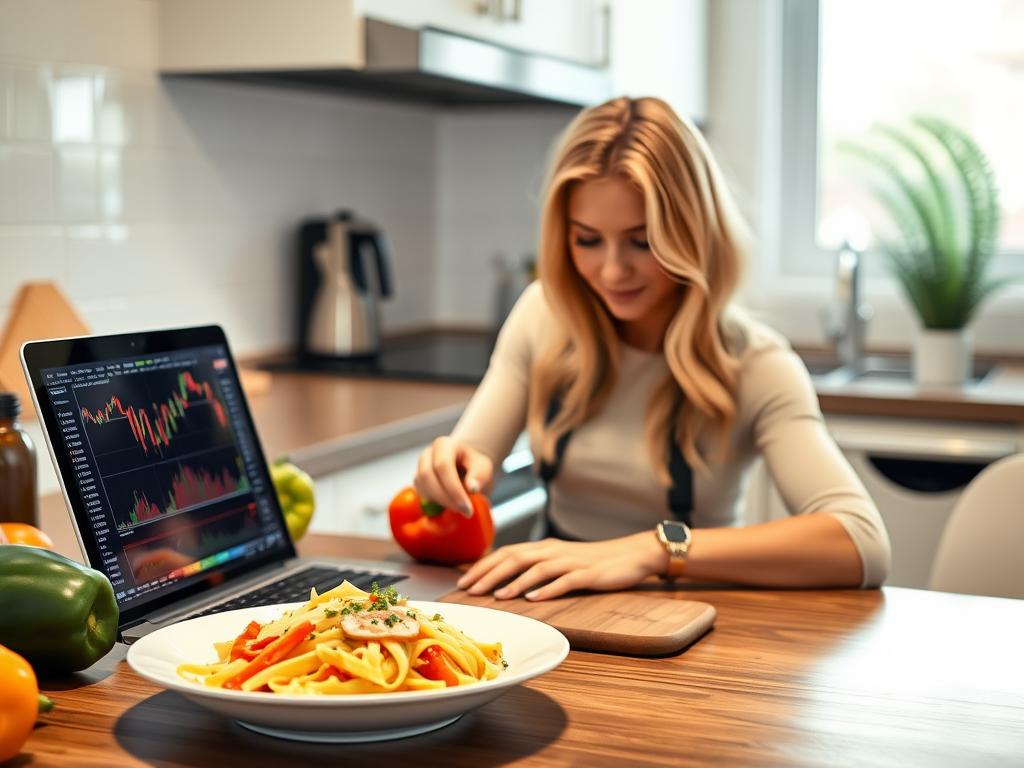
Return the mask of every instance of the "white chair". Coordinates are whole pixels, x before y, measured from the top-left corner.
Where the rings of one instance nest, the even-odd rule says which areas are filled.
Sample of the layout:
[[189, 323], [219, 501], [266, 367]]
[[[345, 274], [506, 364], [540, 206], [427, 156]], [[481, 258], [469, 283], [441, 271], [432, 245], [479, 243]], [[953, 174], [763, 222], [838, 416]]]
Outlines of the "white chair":
[[1024, 598], [1024, 453], [1002, 459], [987, 467], [969, 483], [956, 504], [945, 528], [933, 563], [929, 589], [941, 591], [1018, 598]]

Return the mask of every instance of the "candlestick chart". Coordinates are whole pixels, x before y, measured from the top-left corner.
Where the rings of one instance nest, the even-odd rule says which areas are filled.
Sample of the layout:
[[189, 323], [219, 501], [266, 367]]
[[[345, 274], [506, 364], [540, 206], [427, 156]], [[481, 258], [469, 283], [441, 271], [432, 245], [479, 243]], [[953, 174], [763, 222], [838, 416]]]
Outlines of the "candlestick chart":
[[119, 377], [108, 383], [77, 391], [81, 417], [102, 475], [110, 474], [185, 455], [211, 445], [225, 445], [234, 443], [225, 407], [209, 377], [190, 370], [168, 370]]
[[118, 534], [138, 539], [160, 529], [171, 518], [216, 514], [234, 499], [236, 504], [249, 497], [251, 488], [224, 401], [210, 364], [198, 364], [190, 367], [141, 371], [104, 380], [75, 390], [81, 421], [95, 460], [109, 510]]

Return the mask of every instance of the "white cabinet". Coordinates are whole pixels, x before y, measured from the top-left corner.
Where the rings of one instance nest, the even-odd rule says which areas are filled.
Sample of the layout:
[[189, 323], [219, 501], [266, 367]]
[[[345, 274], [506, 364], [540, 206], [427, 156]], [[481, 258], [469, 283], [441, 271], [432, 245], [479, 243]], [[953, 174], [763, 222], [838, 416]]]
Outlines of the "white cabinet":
[[[828, 416], [826, 421], [832, 435], [878, 507], [888, 530], [892, 546], [892, 566], [887, 585], [926, 589], [936, 549], [949, 516], [965, 484], [984, 467], [1004, 456], [1024, 450], [1024, 428], [1017, 426], [987, 425], [957, 422], [928, 422], [878, 418]], [[745, 499], [745, 522], [749, 524], [787, 517], [788, 513], [763, 464], [759, 463], [754, 469]]]
[[356, 0], [158, 0], [159, 63], [161, 71], [167, 73], [255, 72], [285, 70], [355, 68], [363, 66], [365, 56], [362, 25], [356, 18]]
[[357, 12], [363, 16], [415, 28], [427, 26], [506, 46], [510, 48], [562, 58], [584, 64], [601, 65], [606, 58], [607, 22], [606, 3], [601, 0], [361, 0], [357, 5]]
[[397, 0], [159, 0], [160, 69], [165, 72], [227, 72], [338, 69], [360, 69], [366, 62], [364, 27], [367, 18], [415, 29], [427, 27], [588, 65], [601, 64], [606, 57], [607, 20], [602, 0]]
[[418, 457], [425, 446], [418, 446], [316, 478], [316, 511], [310, 525], [310, 531], [322, 533], [347, 533], [382, 538], [390, 537], [387, 509], [392, 498], [400, 489], [411, 483], [415, 474]]

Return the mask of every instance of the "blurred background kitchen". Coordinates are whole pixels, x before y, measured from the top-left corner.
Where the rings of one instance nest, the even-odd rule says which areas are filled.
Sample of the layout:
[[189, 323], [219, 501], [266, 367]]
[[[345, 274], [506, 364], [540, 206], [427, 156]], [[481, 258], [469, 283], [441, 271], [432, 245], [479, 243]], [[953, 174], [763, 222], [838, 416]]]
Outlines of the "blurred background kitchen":
[[[65, 315], [94, 333], [209, 323], [223, 324], [239, 356], [274, 369], [320, 368], [328, 377], [392, 375], [413, 380], [471, 383], [480, 376], [496, 326], [529, 278], [535, 245], [539, 193], [548, 147], [579, 107], [622, 93], [661, 96], [704, 130], [756, 235], [740, 302], [799, 346], [815, 378], [830, 427], [883, 510], [897, 549], [892, 583], [925, 587], [942, 531], [963, 487], [989, 463], [1024, 448], [1024, 283], [1010, 284], [987, 299], [969, 320], [968, 372], [956, 384], [928, 388], [915, 381], [909, 357], [921, 323], [876, 244], [889, 225], [857, 166], [839, 150], [842, 141], [861, 141], [876, 122], [899, 124], [919, 113], [944, 118], [968, 133], [987, 154], [999, 189], [1002, 228], [987, 274], [997, 279], [1024, 274], [1024, 1], [1004, 0], [476, 0], [0, 0], [0, 315], [7, 323], [0, 345], [0, 390], [23, 387], [13, 354], [34, 317], [57, 335]], [[313, 527], [384, 534], [379, 507], [426, 435], [422, 430], [405, 442], [385, 442], [375, 453], [386, 460], [354, 482], [353, 466], [312, 464], [334, 506]], [[304, 284], [302, 265], [318, 247], [360, 270], [350, 281], [359, 297], [346, 322], [317, 327], [313, 305], [324, 286]], [[762, 471], [749, 485], [748, 520], [782, 513]], [[58, 309], [35, 309], [25, 284], [55, 284]], [[57, 488], [44, 450], [40, 450], [40, 489]], [[376, 488], [353, 501], [356, 486]]]

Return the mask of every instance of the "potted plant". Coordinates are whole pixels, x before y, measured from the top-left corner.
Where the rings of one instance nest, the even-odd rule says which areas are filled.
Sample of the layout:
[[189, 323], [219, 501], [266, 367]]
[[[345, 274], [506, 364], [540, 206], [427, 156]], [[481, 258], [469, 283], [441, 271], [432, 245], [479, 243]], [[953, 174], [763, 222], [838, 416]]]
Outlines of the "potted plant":
[[863, 160], [877, 172], [870, 177], [872, 193], [896, 225], [894, 236], [874, 235], [919, 318], [920, 327], [913, 351], [915, 381], [924, 385], [963, 385], [971, 368], [971, 338], [968, 326], [980, 304], [1009, 280], [990, 277], [987, 267], [997, 247], [1000, 213], [997, 185], [988, 158], [966, 132], [944, 120], [933, 116], [915, 116], [907, 129], [879, 123], [872, 129], [877, 142], [842, 142], [838, 148]]

